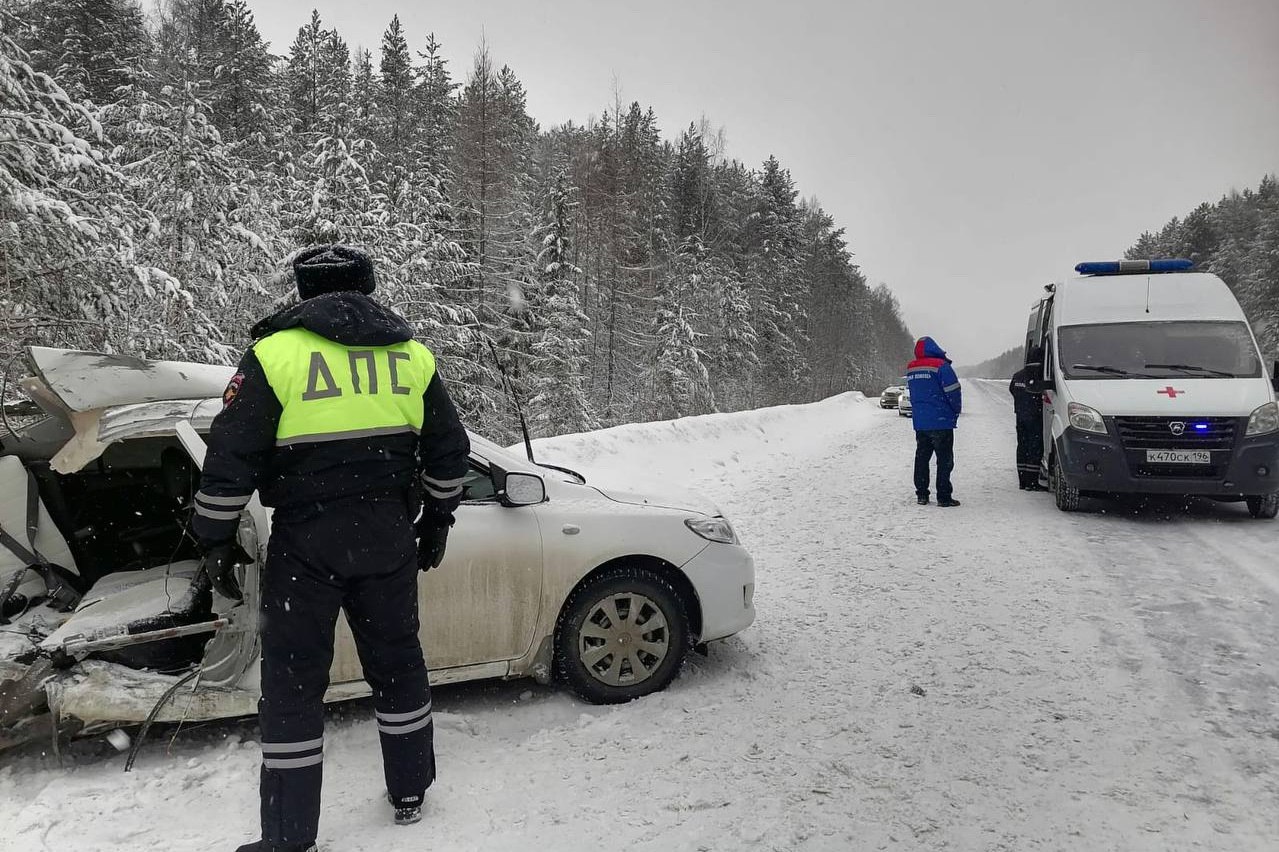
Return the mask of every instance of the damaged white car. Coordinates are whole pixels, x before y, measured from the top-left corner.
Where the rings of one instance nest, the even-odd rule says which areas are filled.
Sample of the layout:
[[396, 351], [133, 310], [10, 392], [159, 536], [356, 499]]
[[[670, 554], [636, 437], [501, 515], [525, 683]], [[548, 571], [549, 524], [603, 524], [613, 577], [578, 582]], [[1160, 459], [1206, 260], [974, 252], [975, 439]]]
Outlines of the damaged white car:
[[[143, 722], [214, 719], [253, 715], [258, 697], [257, 586], [271, 515], [254, 498], [240, 526], [239, 541], [256, 560], [244, 571], [242, 604], [213, 594], [187, 529], [205, 447], [200, 437], [219, 410], [230, 368], [33, 347], [27, 352], [31, 375], [20, 383], [31, 404], [9, 408], [0, 431], [0, 749], [35, 738], [63, 737]], [[423, 644], [435, 684], [486, 678], [558, 679], [590, 702], [623, 702], [663, 688], [675, 677], [688, 650], [742, 631], [754, 621], [752, 560], [716, 507], [687, 496], [644, 495], [594, 488], [576, 473], [534, 465], [472, 434], [471, 466], [445, 561], [419, 581]], [[348, 626], [340, 619], [327, 701], [368, 695]]]

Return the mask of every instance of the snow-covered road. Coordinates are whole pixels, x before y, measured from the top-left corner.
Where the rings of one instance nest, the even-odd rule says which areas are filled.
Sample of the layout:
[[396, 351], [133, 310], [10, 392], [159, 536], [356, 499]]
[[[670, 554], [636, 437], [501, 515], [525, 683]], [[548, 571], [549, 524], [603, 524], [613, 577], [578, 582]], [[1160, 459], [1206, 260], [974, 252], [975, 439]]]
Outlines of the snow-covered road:
[[[757, 625], [693, 660], [669, 691], [622, 707], [596, 708], [525, 682], [441, 688], [436, 697], [440, 779], [419, 827], [388, 826], [375, 732], [366, 703], [330, 712], [322, 847], [334, 852], [405, 850], [1027, 850], [1271, 850], [1279, 848], [1279, 574], [1275, 523], [1251, 521], [1242, 507], [1213, 505], [1065, 516], [1045, 496], [1019, 493], [1013, 469], [1011, 409], [1000, 384], [971, 383], [957, 447], [957, 511], [915, 506], [909, 479], [913, 443], [908, 422], [849, 395], [811, 406], [639, 426], [542, 442], [547, 460], [680, 480], [717, 500], [758, 559]], [[154, 737], [132, 775], [121, 774], [122, 757], [81, 758], [67, 770], [29, 755], [0, 767], [0, 850], [226, 850], [255, 834], [257, 755], [252, 724], [228, 723]]]

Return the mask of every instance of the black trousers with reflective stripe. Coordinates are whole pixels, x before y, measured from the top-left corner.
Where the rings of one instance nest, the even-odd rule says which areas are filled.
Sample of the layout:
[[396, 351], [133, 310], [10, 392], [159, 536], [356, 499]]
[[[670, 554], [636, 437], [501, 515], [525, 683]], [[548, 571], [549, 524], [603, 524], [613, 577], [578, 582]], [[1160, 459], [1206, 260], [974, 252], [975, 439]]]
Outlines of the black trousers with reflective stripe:
[[322, 779], [323, 697], [328, 685], [338, 610], [345, 610], [365, 676], [373, 691], [388, 793], [397, 798], [420, 796], [434, 780], [435, 770], [428, 676], [418, 634], [416, 542], [405, 502], [393, 499], [367, 499], [320, 506], [308, 513], [291, 512], [274, 524], [263, 581], [261, 621], [262, 652], [260, 718], [263, 748], [261, 779], [262, 839], [276, 843], [310, 843], [317, 837]]
[[1034, 486], [1039, 483], [1040, 468], [1043, 450], [1042, 423], [1040, 419], [1017, 418], [1016, 423], [1017, 444], [1016, 459], [1020, 487]]

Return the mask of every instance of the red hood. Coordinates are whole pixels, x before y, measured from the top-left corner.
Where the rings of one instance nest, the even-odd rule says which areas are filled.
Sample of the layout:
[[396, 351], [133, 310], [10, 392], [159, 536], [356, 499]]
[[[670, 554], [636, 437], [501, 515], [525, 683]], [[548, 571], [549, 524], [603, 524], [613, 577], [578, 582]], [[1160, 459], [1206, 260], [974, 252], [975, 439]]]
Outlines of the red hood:
[[939, 367], [949, 362], [945, 352], [932, 338], [927, 336], [919, 339], [915, 346], [915, 360], [911, 362], [911, 367], [926, 366], [932, 366]]

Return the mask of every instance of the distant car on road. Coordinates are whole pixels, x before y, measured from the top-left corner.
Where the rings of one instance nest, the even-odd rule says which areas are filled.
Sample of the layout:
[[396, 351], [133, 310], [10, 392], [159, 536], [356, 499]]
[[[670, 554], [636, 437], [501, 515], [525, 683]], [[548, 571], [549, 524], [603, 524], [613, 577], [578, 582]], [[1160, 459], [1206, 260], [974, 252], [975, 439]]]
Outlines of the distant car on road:
[[913, 406], [908, 388], [903, 388], [902, 392], [899, 398], [897, 405], [899, 416], [904, 417], [911, 417], [913, 414]]
[[888, 409], [897, 408], [899, 404], [899, 400], [904, 391], [904, 387], [900, 386], [889, 386], [883, 390], [880, 396], [880, 405], [881, 409]]

